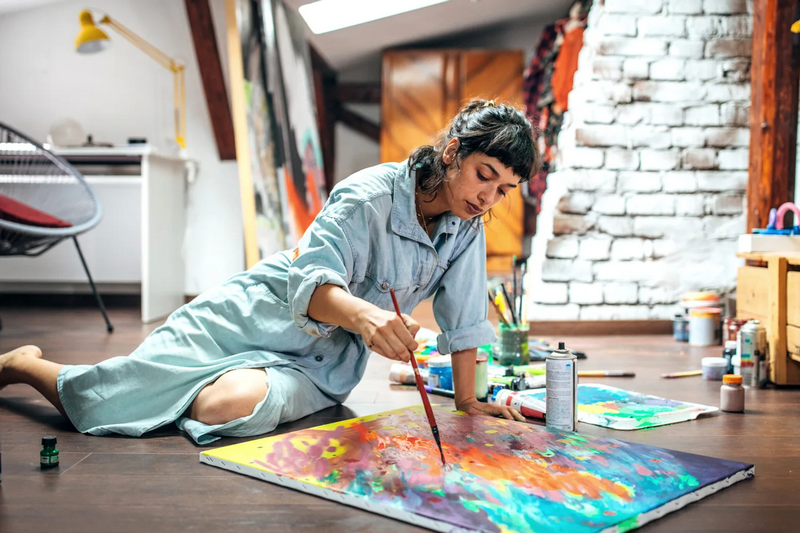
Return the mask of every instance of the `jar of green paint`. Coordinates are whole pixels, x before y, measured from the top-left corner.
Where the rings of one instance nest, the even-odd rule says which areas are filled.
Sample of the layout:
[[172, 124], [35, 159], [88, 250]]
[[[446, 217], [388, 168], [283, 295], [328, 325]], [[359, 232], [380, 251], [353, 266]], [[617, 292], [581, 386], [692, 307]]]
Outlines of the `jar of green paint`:
[[46, 436], [42, 438], [42, 444], [43, 448], [40, 452], [40, 468], [51, 468], [59, 465], [59, 450], [56, 449], [57, 439], [55, 436]]

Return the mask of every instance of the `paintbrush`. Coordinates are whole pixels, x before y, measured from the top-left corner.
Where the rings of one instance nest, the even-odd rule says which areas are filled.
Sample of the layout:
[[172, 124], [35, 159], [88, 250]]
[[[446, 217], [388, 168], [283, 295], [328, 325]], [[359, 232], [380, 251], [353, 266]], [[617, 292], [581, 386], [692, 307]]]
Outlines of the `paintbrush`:
[[[446, 464], [440, 439], [439, 432], [426, 390], [425, 389], [413, 351], [409, 350], [410, 357], [410, 361], [412, 365], [417, 386], [420, 393], [425, 411], [430, 424], [433, 436], [439, 448], [443, 465]], [[393, 289], [390, 289], [390, 294], [397, 314], [402, 320], [402, 315]]]
[[509, 297], [508, 292], [506, 288], [504, 283], [501, 283], [501, 287], [503, 295], [506, 301], [508, 307], [511, 314], [512, 320], [512, 322], [516, 324], [517, 320], [513, 310], [513, 306], [511, 305], [511, 301]]
[[519, 321], [519, 313], [517, 307], [518, 303], [517, 302], [517, 264], [517, 259], [516, 255], [512, 255], [512, 279], [513, 277], [512, 294], [513, 298], [512, 303], [512, 312], [514, 315], [517, 322]]
[[489, 288], [488, 293], [489, 301], [495, 309], [499, 319], [504, 325], [509, 326], [509, 324], [506, 318], [495, 301], [492, 294]]
[[514, 320], [508, 316], [508, 310], [507, 306], [506, 301], [500, 289], [497, 289], [494, 301], [495, 304], [504, 317], [507, 325], [511, 326]]
[[527, 324], [527, 303], [525, 297], [525, 279], [527, 271], [527, 263], [526, 261], [521, 265], [520, 278], [520, 314], [519, 318], [522, 324]]

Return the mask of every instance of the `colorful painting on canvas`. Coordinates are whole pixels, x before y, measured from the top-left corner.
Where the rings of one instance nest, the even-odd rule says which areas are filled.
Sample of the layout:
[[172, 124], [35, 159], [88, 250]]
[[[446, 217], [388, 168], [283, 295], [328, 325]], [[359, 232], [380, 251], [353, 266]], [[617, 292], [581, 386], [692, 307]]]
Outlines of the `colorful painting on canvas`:
[[587, 532], [631, 530], [754, 474], [750, 465], [610, 439], [552, 430], [539, 426], [436, 409], [436, 416], [448, 465], [443, 468], [421, 405], [256, 440], [201, 453], [202, 462], [439, 531], [488, 531]]
[[[626, 390], [599, 384], [579, 384], [578, 389], [578, 421], [619, 430], [631, 430], [648, 428], [692, 420], [701, 415], [718, 411], [717, 407], [684, 402]], [[546, 412], [545, 389], [504, 393], [501, 403], [514, 406], [521, 405], [537, 411]]]

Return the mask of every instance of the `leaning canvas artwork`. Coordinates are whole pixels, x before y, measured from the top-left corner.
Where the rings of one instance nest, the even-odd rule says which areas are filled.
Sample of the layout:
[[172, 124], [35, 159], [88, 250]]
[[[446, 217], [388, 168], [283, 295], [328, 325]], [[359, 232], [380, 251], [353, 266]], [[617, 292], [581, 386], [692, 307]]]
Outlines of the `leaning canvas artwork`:
[[447, 465], [443, 467], [422, 406], [414, 406], [202, 452], [201, 462], [439, 531], [511, 532], [516, 531], [559, 532], [629, 531], [755, 474], [751, 465], [577, 433], [557, 431], [534, 425], [437, 409], [436, 416], [442, 438]]

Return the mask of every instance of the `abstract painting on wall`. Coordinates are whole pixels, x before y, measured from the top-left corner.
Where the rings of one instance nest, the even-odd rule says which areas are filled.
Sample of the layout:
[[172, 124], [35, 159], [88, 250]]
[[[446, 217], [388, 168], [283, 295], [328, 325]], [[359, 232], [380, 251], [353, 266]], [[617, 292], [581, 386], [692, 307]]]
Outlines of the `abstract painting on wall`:
[[[617, 430], [632, 430], [649, 428], [693, 420], [702, 415], [718, 411], [717, 407], [679, 401], [598, 384], [579, 384], [578, 389], [578, 421]], [[542, 389], [521, 391], [501, 391], [494, 402], [511, 406], [518, 409], [523, 407], [546, 414], [546, 391]]]
[[539, 426], [439, 409], [436, 414], [447, 464], [443, 467], [422, 406], [415, 406], [201, 452], [200, 462], [438, 531], [510, 532], [515, 531], [560, 532], [629, 531], [755, 474], [751, 465], [577, 433], [552, 430]]

